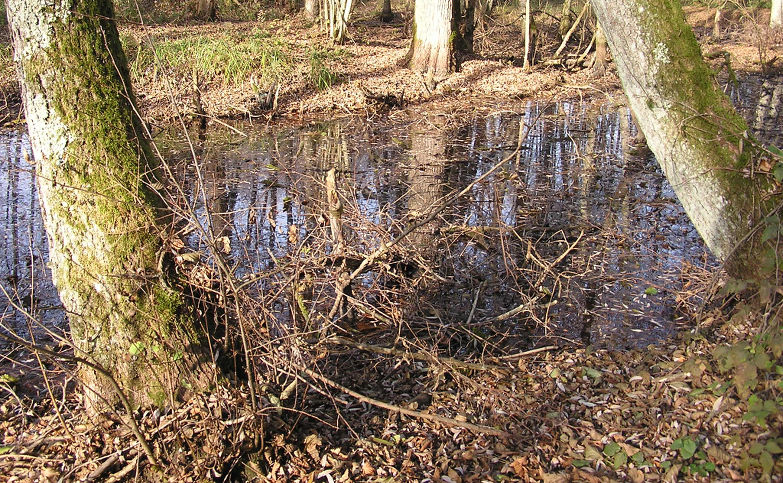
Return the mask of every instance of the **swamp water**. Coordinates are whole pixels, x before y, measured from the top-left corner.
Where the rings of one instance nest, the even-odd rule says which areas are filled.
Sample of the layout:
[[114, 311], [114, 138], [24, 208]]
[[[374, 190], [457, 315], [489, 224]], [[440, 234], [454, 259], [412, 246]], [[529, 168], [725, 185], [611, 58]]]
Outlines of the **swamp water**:
[[[187, 246], [202, 251], [206, 237], [218, 240], [238, 278], [262, 273], [319, 248], [327, 252], [326, 209], [324, 181], [328, 169], [336, 169], [346, 243], [352, 253], [367, 254], [446, 202], [443, 210], [429, 223], [413, 231], [399, 245], [420, 269], [403, 277], [425, 279], [405, 301], [405, 317], [437, 319], [444, 325], [474, 324], [478, 338], [515, 340], [509, 350], [562, 341], [612, 347], [637, 347], [665, 340], [675, 330], [679, 292], [692, 274], [703, 275], [716, 268], [649, 151], [634, 152], [632, 140], [636, 133], [628, 109], [607, 104], [564, 102], [553, 104], [530, 102], [497, 113], [459, 120], [432, 115], [412, 125], [388, 119], [369, 121], [354, 118], [317, 123], [301, 128], [238, 126], [236, 130], [212, 129], [191, 140], [200, 167], [194, 168], [190, 145], [181, 135], [163, 135], [157, 142], [176, 170], [197, 222], [180, 234]], [[4, 235], [0, 283], [19, 306], [29, 308], [47, 329], [64, 330], [64, 316], [46, 270], [46, 245], [31, 169], [23, 154], [29, 149], [25, 134], [7, 133], [0, 138], [0, 225]], [[28, 335], [27, 319], [6, 301], [2, 324]], [[360, 280], [365, 302], [377, 287], [378, 278], [371, 272]], [[519, 310], [489, 332], [485, 323], [515, 308]], [[382, 312], [389, 301], [378, 295], [371, 300]], [[517, 153], [521, 120], [526, 134]], [[463, 197], [449, 197], [457, 191], [466, 191]], [[207, 227], [208, 236], [195, 227]]]

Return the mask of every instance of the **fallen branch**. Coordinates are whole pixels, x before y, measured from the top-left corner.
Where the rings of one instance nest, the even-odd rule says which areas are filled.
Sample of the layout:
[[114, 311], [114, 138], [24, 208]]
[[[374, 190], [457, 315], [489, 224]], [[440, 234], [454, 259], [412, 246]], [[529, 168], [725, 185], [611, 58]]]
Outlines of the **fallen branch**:
[[416, 418], [437, 422], [446, 425], [456, 427], [461, 427], [475, 432], [493, 435], [503, 437], [510, 437], [511, 434], [501, 430], [487, 426], [474, 424], [430, 413], [426, 413], [408, 409], [381, 401], [365, 396], [342, 385], [324, 376], [304, 367], [298, 368], [310, 377], [347, 394], [362, 402], [370, 404], [377, 407]]
[[584, 5], [577, 18], [569, 30], [564, 37], [560, 45], [554, 54], [553, 58], [558, 58], [578, 26], [582, 18], [590, 6], [590, 1], [584, 3]]
[[552, 345], [547, 346], [529, 350], [509, 355], [501, 356], [497, 358], [501, 359], [506, 360], [519, 358], [557, 349], [559, 347]]
[[471, 363], [448, 357], [442, 358], [423, 352], [411, 352], [399, 349], [379, 346], [351, 340], [338, 336], [333, 336], [325, 340], [327, 342], [350, 346], [362, 350], [384, 355], [391, 355], [405, 358], [409, 357], [413, 359], [422, 361], [450, 366], [460, 369], [484, 371], [495, 370], [508, 370], [507, 367], [489, 364], [477, 363]]

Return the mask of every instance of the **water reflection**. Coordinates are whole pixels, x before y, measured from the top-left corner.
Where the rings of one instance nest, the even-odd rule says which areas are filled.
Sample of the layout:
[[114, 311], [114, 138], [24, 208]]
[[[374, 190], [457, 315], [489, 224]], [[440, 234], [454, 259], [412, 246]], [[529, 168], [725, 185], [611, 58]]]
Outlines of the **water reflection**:
[[[421, 288], [421, 297], [410, 301], [409, 316], [436, 311], [444, 323], [465, 321], [477, 293], [474, 320], [479, 323], [534, 298], [536, 304], [509, 321], [504, 333], [617, 347], [646, 345], [667, 338], [674, 329], [674, 298], [684, 264], [704, 265], [709, 257], [650, 153], [635, 153], [630, 141], [637, 133], [628, 110], [607, 104], [528, 102], [491, 115], [479, 115], [457, 123], [445, 116], [433, 116], [411, 125], [381, 121], [369, 123], [356, 119], [317, 123], [305, 127], [256, 129], [245, 125], [246, 138], [231, 131], [213, 130], [193, 139], [198, 166], [193, 162], [190, 144], [175, 134], [157, 140], [177, 169], [185, 199], [180, 204], [199, 221], [180, 228], [179, 236], [196, 251], [217, 240], [237, 277], [273, 268], [307, 250], [330, 253], [324, 179], [330, 168], [337, 172], [337, 186], [345, 206], [343, 216], [345, 241], [352, 251], [366, 254], [439, 205], [452, 193], [468, 188], [466, 196], [450, 202], [433, 222], [414, 231], [404, 242], [432, 267], [440, 282]], [[44, 267], [46, 251], [32, 175], [21, 154], [27, 149], [23, 135], [8, 134], [1, 146], [4, 175], [0, 179], [5, 198], [2, 222], [7, 246], [3, 252], [3, 287], [24, 296], [33, 282], [47, 305], [58, 305]], [[527, 134], [517, 152], [520, 120]], [[370, 273], [362, 282], [369, 291], [375, 282]], [[9, 308], [6, 317], [19, 317]]]
[[[0, 305], [2, 309], [2, 325], [29, 339], [31, 334], [38, 342], [47, 343], [51, 341], [51, 337], [40, 325], [56, 330], [63, 328], [63, 317], [60, 304], [51, 281], [51, 276], [46, 266], [48, 259], [47, 245], [39, 207], [33, 166], [30, 161], [31, 151], [26, 134], [18, 131], [10, 131], [3, 134], [0, 144], [0, 227], [4, 241], [0, 254], [0, 284], [5, 293], [0, 293]], [[24, 312], [33, 316], [43, 324], [33, 324]], [[8, 345], [4, 339], [0, 339], [0, 348], [6, 349]]]
[[[323, 238], [325, 205], [324, 178], [327, 169], [336, 168], [341, 195], [348, 201], [344, 216], [350, 246], [360, 253], [376, 248], [385, 232], [393, 236], [407, 224], [440, 203], [445, 195], [469, 186], [516, 150], [520, 117], [529, 130], [519, 152], [481, 182], [470, 187], [468, 196], [453, 202], [434, 222], [413, 232], [406, 241], [430, 261], [447, 283], [430, 288], [428, 303], [459, 315], [468, 312], [478, 283], [486, 282], [486, 292], [479, 300], [477, 312], [488, 316], [506, 310], [532, 293], [545, 293], [547, 303], [532, 325], [530, 316], [520, 316], [514, 323], [539, 336], [611, 346], [645, 345], [665, 338], [673, 331], [673, 299], [683, 263], [704, 264], [705, 250], [650, 153], [633, 154], [629, 142], [637, 133], [628, 110], [605, 104], [566, 102], [552, 105], [532, 102], [494, 115], [476, 117], [456, 126], [435, 115], [413, 126], [386, 124], [367, 125], [355, 120], [315, 124], [303, 129], [282, 128], [250, 133], [247, 139], [228, 143], [215, 131], [202, 148], [207, 196], [195, 200], [196, 211], [203, 215], [208, 209], [219, 215], [212, 221], [214, 234], [227, 234], [240, 277], [246, 268], [267, 269], [275, 265], [274, 260], [297, 250], [302, 240]], [[558, 260], [542, 278], [542, 268], [531, 261], [530, 248], [542, 262]], [[170, 156], [188, 158], [174, 140], [168, 140]], [[196, 248], [202, 242], [195, 231], [189, 241]], [[193, 183], [193, 168], [186, 177]]]

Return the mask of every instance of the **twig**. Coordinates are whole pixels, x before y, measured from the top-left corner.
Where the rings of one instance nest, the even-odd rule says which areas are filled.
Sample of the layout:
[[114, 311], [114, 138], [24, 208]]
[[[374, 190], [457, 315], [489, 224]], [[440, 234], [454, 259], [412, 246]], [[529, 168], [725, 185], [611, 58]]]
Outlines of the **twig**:
[[474, 299], [472, 305], [471, 310], [465, 323], [465, 326], [469, 326], [473, 319], [481, 291], [486, 283], [486, 280], [482, 281], [474, 296]]
[[519, 358], [557, 349], [559, 347], [552, 345], [547, 346], [525, 351], [514, 354], [502, 356], [498, 357], [498, 359], [502, 359], [506, 360]]
[[10, 333], [6, 333], [0, 332], [0, 337], [12, 342], [16, 343], [31, 351], [39, 351], [50, 356], [57, 358], [64, 358], [89, 367], [107, 378], [127, 413], [127, 422], [147, 457], [152, 465], [157, 465], [158, 461], [140, 430], [138, 425], [133, 415], [133, 409], [127, 397], [111, 373], [98, 364], [81, 357], [63, 354], [58, 353], [45, 347], [34, 345]]
[[509, 370], [505, 367], [496, 365], [479, 363], [471, 363], [448, 357], [441, 358], [424, 352], [413, 352], [392, 348], [379, 346], [351, 340], [338, 336], [332, 336], [324, 341], [342, 345], [346, 345], [367, 351], [385, 355], [391, 355], [405, 358], [409, 357], [413, 359], [455, 367], [460, 369], [484, 371], [493, 370]]
[[87, 476], [86, 481], [93, 481], [98, 479], [112, 466], [118, 461], [121, 453], [120, 451], [117, 451], [104, 461], [99, 467], [94, 470]]
[[460, 421], [435, 414], [422, 412], [408, 409], [381, 401], [365, 396], [342, 385], [324, 376], [304, 367], [298, 368], [310, 377], [341, 391], [353, 397], [358, 400], [384, 409], [420, 419], [433, 421], [450, 426], [458, 427], [462, 427], [478, 433], [483, 433], [503, 437], [511, 437], [509, 433], [492, 427]]
[[490, 319], [486, 322], [498, 322], [506, 320], [519, 314], [520, 313], [527, 311], [532, 313], [532, 307], [540, 298], [540, 296], [536, 296], [512, 309], [504, 313]]
[[106, 479], [106, 483], [114, 483], [120, 481], [131, 472], [138, 463], [139, 457], [138, 454], [134, 459], [129, 462], [123, 469]]

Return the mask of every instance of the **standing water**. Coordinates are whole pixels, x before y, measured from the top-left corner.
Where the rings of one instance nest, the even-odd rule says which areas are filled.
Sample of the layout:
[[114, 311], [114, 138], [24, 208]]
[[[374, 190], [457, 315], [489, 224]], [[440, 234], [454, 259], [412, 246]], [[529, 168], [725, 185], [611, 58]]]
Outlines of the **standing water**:
[[[204, 239], [219, 240], [238, 277], [273, 269], [285, 258], [292, 259], [310, 249], [315, 232], [323, 231], [325, 208], [324, 178], [334, 167], [344, 208], [346, 243], [353, 253], [366, 254], [448, 201], [431, 223], [415, 229], [402, 243], [431, 276], [405, 308], [409, 317], [436, 317], [444, 323], [465, 322], [469, 312], [479, 335], [483, 323], [516, 308], [523, 308], [505, 318], [505, 334], [527, 344], [559, 341], [615, 347], [642, 346], [664, 340], [675, 330], [677, 297], [683, 274], [693, 267], [715, 267], [651, 154], [633, 144], [635, 130], [628, 109], [580, 102], [531, 103], [459, 121], [435, 114], [415, 123], [350, 119], [323, 122], [300, 128], [241, 126], [245, 137], [233, 131], [207, 130], [194, 145], [199, 169], [191, 159], [191, 148], [181, 135], [163, 135], [158, 142], [170, 162], [179, 168], [180, 185], [196, 220], [181, 235], [193, 250], [203, 249]], [[5, 302], [4, 328], [27, 334], [29, 319], [13, 305], [28, 311], [47, 328], [60, 329], [64, 318], [46, 270], [46, 247], [32, 169], [23, 154], [29, 149], [24, 134], [7, 133], [0, 136], [3, 248], [2, 285], [14, 303]], [[362, 282], [369, 292], [375, 282], [370, 273]], [[455, 199], [452, 194], [464, 190], [467, 194]]]

